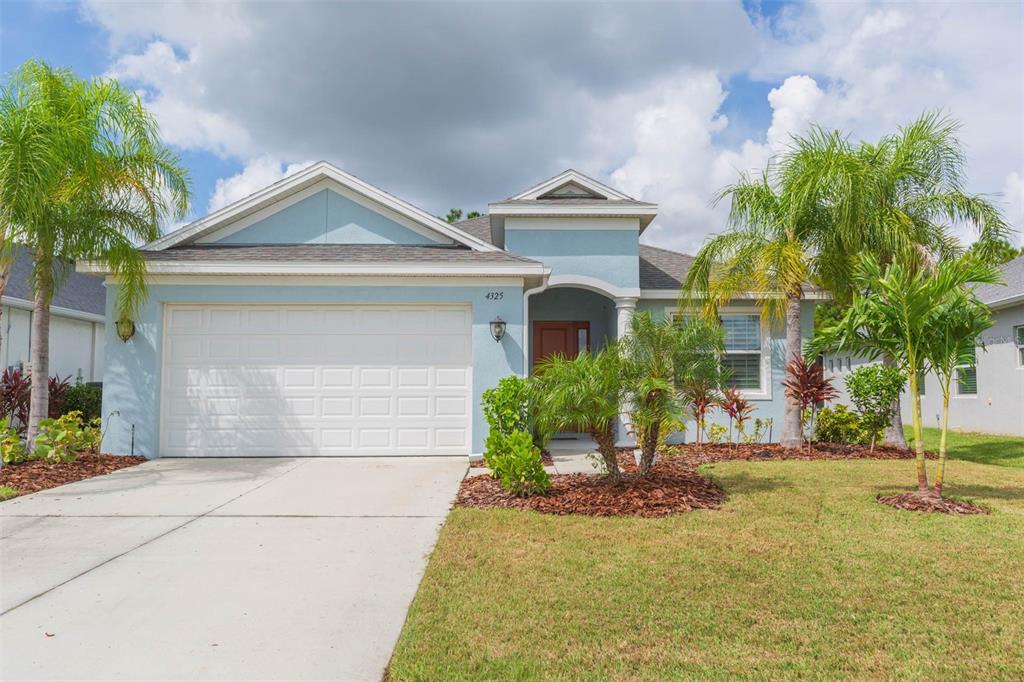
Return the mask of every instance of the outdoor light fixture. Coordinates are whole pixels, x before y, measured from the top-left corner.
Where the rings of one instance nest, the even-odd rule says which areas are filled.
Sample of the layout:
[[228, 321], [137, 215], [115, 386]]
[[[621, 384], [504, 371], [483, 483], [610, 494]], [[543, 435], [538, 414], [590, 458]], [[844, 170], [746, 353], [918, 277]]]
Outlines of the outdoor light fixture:
[[490, 327], [491, 333], [496, 342], [500, 342], [505, 334], [506, 328], [506, 322], [499, 316], [490, 322]]
[[121, 317], [115, 324], [117, 336], [125, 343], [135, 335], [135, 327], [134, 322], [126, 317]]

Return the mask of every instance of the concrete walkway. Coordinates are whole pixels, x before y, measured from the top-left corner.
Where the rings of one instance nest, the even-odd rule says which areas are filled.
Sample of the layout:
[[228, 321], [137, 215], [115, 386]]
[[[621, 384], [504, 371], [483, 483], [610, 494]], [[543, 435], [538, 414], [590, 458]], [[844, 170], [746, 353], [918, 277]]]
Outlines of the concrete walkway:
[[465, 458], [401, 458], [313, 459], [161, 460], [0, 504], [0, 679], [111, 680], [379, 680], [388, 661], [440, 527], [467, 467]]

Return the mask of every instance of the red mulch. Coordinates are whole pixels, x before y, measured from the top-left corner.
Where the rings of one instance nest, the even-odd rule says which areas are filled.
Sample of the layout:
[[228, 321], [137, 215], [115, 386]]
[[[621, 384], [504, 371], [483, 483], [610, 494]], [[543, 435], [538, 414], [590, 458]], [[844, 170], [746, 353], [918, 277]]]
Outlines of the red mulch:
[[726, 492], [696, 471], [701, 464], [735, 460], [755, 461], [880, 459], [914, 459], [913, 451], [877, 446], [873, 452], [866, 447], [815, 442], [809, 449], [787, 450], [776, 444], [756, 444], [680, 445], [668, 447], [664, 455], [658, 458], [650, 475], [643, 479], [637, 478], [633, 448], [619, 449], [618, 460], [624, 477], [614, 485], [605, 476], [581, 474], [551, 476], [552, 487], [547, 493], [526, 498], [515, 497], [489, 476], [471, 476], [463, 480], [454, 506], [484, 508], [510, 508], [562, 515], [621, 516], [657, 517], [700, 509], [717, 509], [726, 499]]
[[965, 501], [931, 495], [925, 495], [915, 492], [878, 496], [878, 502], [901, 510], [931, 513], [942, 513], [956, 515], [966, 515], [989, 514], [990, 510]]
[[[541, 454], [543, 466], [553, 466], [554, 462], [548, 450], [543, 450]], [[469, 465], [471, 468], [485, 468], [486, 464], [483, 459], [471, 461]]]
[[14, 487], [23, 495], [108, 473], [145, 462], [146, 458], [138, 456], [125, 456], [90, 453], [78, 455], [76, 461], [69, 463], [50, 463], [43, 461], [34, 461], [0, 467], [0, 484]]

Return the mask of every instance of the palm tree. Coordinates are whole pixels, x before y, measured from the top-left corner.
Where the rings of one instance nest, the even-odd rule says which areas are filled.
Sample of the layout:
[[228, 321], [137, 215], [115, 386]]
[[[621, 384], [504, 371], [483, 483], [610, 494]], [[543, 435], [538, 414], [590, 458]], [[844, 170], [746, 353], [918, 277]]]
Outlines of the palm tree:
[[[730, 197], [730, 231], [712, 238], [699, 251], [684, 283], [681, 306], [700, 305], [707, 316], [715, 316], [719, 307], [742, 295], [752, 292], [759, 294], [762, 314], [766, 322], [784, 321], [787, 353], [786, 364], [799, 358], [801, 351], [800, 309], [806, 288], [811, 281], [830, 282], [844, 269], [835, 266], [836, 254], [846, 254], [857, 240], [835, 233], [826, 209], [816, 203], [799, 201], [784, 181], [788, 174], [787, 167], [794, 157], [790, 154], [782, 159], [779, 166], [771, 166], [758, 179], [743, 174], [739, 182], [722, 190], [716, 198], [716, 203]], [[798, 448], [803, 444], [799, 402], [787, 395], [784, 411], [783, 448]], [[833, 136], [817, 135], [799, 143], [807, 145], [821, 145], [825, 152], [843, 142]]]
[[[993, 259], [1011, 231], [998, 210], [986, 197], [966, 192], [966, 154], [957, 136], [961, 124], [937, 112], [929, 112], [873, 144], [865, 141], [853, 146], [838, 134], [814, 130], [807, 138], [797, 138], [781, 169], [780, 183], [795, 201], [794, 214], [828, 210], [831, 232], [837, 237], [829, 246], [831, 253], [819, 252], [817, 258], [827, 257], [821, 268], [825, 285], [841, 305], [852, 299], [849, 274], [860, 251], [872, 253], [883, 266], [898, 260], [913, 270], [962, 253], [962, 247], [950, 229], [954, 224], [972, 228], [980, 239], [975, 249]], [[891, 445], [907, 448], [897, 400], [886, 439]], [[883, 354], [882, 362], [892, 362]]]
[[612, 343], [596, 353], [580, 353], [572, 360], [560, 355], [549, 356], [538, 364], [535, 375], [538, 386], [540, 420], [547, 432], [565, 429], [581, 429], [589, 433], [596, 444], [609, 479], [614, 482], [620, 479], [615, 442], [615, 430], [623, 399], [621, 376], [622, 362], [618, 348]]
[[188, 176], [178, 160], [159, 140], [157, 123], [135, 94], [113, 81], [80, 81], [69, 70], [54, 69], [41, 62], [30, 61], [14, 72], [0, 94], [0, 196], [4, 245], [19, 240], [33, 253], [32, 391], [28, 429], [30, 444], [40, 421], [48, 412], [49, 306], [64, 271], [61, 260], [106, 259], [117, 281], [116, 310], [121, 317], [134, 318], [146, 294], [146, 263], [135, 244], [159, 237], [161, 220], [185, 215], [189, 199]]
[[929, 348], [930, 337], [949, 320], [941, 317], [942, 311], [962, 300], [974, 285], [1000, 281], [995, 268], [969, 257], [945, 260], [928, 269], [909, 267], [898, 261], [883, 267], [874, 256], [864, 255], [856, 269], [854, 281], [859, 290], [839, 323], [821, 328], [808, 347], [814, 354], [831, 350], [857, 352], [872, 360], [887, 355], [908, 376], [919, 494], [928, 494], [920, 399], [920, 383], [936, 353]]
[[641, 450], [641, 458], [638, 468], [639, 476], [645, 476], [650, 472], [657, 451], [666, 437], [682, 426], [687, 406], [679, 388], [716, 373], [724, 343], [721, 329], [693, 318], [680, 324], [670, 319], [655, 322], [648, 311], [640, 311], [632, 317], [629, 335], [621, 341], [622, 359], [622, 379], [627, 395], [631, 423]]
[[969, 291], [958, 290], [951, 293], [943, 303], [935, 309], [931, 317], [931, 327], [925, 335], [924, 352], [938, 379], [943, 401], [939, 449], [939, 460], [933, 487], [935, 495], [941, 497], [947, 451], [947, 441], [950, 389], [953, 378], [961, 368], [974, 365], [976, 360], [976, 345], [981, 334], [993, 325], [990, 309], [982, 303]]

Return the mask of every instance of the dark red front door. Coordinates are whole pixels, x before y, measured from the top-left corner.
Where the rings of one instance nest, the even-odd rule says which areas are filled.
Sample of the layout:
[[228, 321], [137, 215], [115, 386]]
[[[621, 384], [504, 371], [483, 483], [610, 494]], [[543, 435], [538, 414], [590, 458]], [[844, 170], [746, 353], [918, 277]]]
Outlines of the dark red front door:
[[559, 354], [569, 358], [574, 358], [581, 351], [589, 350], [590, 341], [589, 336], [589, 321], [534, 321], [533, 326], [533, 361], [534, 365], [542, 359], [550, 355]]

